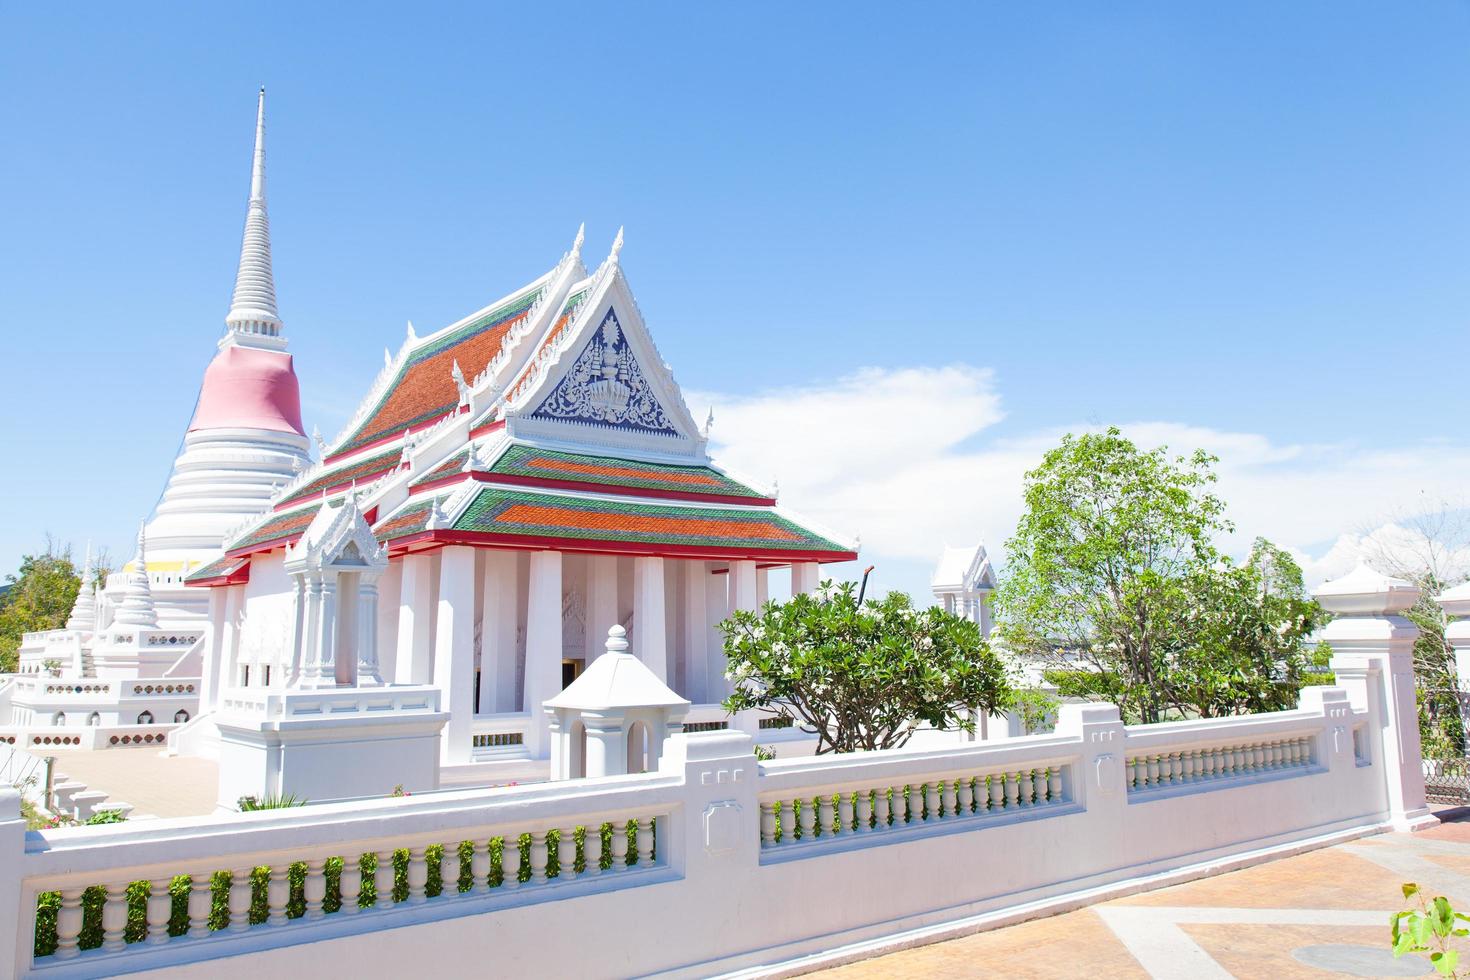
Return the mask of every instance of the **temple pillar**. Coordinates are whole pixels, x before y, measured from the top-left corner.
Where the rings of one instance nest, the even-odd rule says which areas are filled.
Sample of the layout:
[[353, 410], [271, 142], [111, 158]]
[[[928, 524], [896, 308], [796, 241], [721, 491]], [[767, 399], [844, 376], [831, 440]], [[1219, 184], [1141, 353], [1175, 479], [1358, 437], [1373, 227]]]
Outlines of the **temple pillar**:
[[479, 711], [483, 715], [514, 712], [518, 709], [516, 683], [516, 646], [518, 587], [515, 552], [492, 550], [485, 553], [483, 612]]
[[729, 587], [731, 576], [727, 574], [714, 574], [712, 569], [707, 576], [705, 586], [707, 634], [706, 651], [707, 704], [722, 701], [729, 693], [729, 687], [724, 677], [726, 662], [724, 651], [724, 637], [719, 626], [729, 615]]
[[210, 588], [209, 593], [209, 612], [210, 632], [201, 666], [199, 714], [213, 709], [217, 703], [221, 669], [227, 588]]
[[[732, 611], [742, 610], [755, 612], [759, 607], [758, 588], [759, 575], [754, 561], [742, 560], [730, 562], [730, 606]], [[754, 737], [759, 735], [758, 713], [753, 711], [744, 711], [736, 714], [733, 727], [750, 734]]]
[[360, 580], [357, 597], [357, 660], [354, 679], [355, 686], [381, 686], [383, 682], [378, 659], [378, 588], [375, 581]]
[[449, 713], [449, 719], [441, 732], [441, 764], [462, 764], [471, 761], [473, 726], [473, 643], [476, 578], [474, 549], [466, 546], [450, 546], [441, 550], [432, 683], [440, 690], [440, 707]]
[[769, 600], [769, 568], [757, 568], [756, 573], [756, 609], [762, 608]]
[[662, 558], [641, 556], [634, 559], [634, 653], [655, 675], [662, 682], [667, 682], [668, 672], [664, 563]]
[[791, 569], [792, 584], [791, 589], [792, 595], [805, 594], [815, 591], [819, 584], [819, 574], [820, 568], [817, 562], [799, 562], [792, 564]]
[[545, 757], [549, 749], [549, 731], [543, 703], [561, 691], [562, 623], [562, 554], [558, 551], [539, 551], [530, 554], [527, 605], [525, 685], [525, 710], [531, 715], [527, 735], [527, 747], [533, 759]]
[[402, 569], [395, 678], [398, 684], [426, 684], [431, 682], [432, 636], [431, 632], [432, 558], [427, 554], [410, 554], [401, 559]]
[[398, 630], [398, 619], [401, 593], [402, 561], [390, 563], [387, 571], [382, 574], [378, 581], [378, 618], [376, 626], [378, 674], [387, 681], [396, 678]]
[[683, 630], [682, 641], [685, 670], [685, 690], [678, 693], [695, 703], [706, 703], [709, 693], [707, 645], [709, 641], [708, 604], [706, 592], [710, 576], [706, 564], [700, 560], [683, 562]]
[[623, 775], [627, 773], [627, 751], [623, 734], [623, 721], [621, 716], [594, 719], [584, 715], [583, 720], [586, 736], [585, 759], [585, 773], [590, 779], [600, 776]]
[[225, 586], [224, 623], [222, 632], [221, 655], [222, 670], [218, 690], [240, 685], [238, 658], [239, 654], [239, 622], [243, 600], [243, 586]]
[[613, 625], [619, 624], [618, 605], [617, 557], [612, 555], [589, 555], [587, 559], [586, 656], [588, 664], [601, 652], [596, 648], [600, 638], [605, 637], [608, 629]]

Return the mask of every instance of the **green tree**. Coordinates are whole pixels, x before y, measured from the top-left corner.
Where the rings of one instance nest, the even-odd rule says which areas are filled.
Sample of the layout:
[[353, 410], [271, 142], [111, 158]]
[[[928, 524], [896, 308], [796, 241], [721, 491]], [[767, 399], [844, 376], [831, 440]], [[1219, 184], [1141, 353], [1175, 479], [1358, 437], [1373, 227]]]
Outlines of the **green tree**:
[[0, 599], [0, 672], [14, 672], [18, 666], [18, 652], [23, 636], [27, 632], [57, 628], [65, 624], [80, 587], [80, 576], [70, 557], [70, 551], [48, 542], [47, 550], [41, 554], [24, 556], [18, 574], [7, 575], [8, 588]]
[[787, 603], [768, 603], [759, 612], [737, 611], [722, 624], [729, 675], [736, 690], [724, 703], [727, 710], [773, 709], [790, 715], [818, 737], [818, 753], [894, 748], [905, 744], [922, 722], [941, 729], [974, 730], [973, 708], [989, 713], [1009, 702], [1011, 688], [1005, 665], [983, 640], [976, 624], [937, 608], [915, 610], [907, 594], [895, 593], [859, 604], [853, 585], [825, 583], [816, 593], [796, 595]]
[[1328, 617], [1306, 591], [1300, 566], [1286, 552], [1262, 538], [1256, 538], [1247, 564], [1238, 567], [1226, 561], [1195, 577], [1191, 585], [1195, 613], [1191, 640], [1170, 664], [1165, 678], [1174, 707], [1183, 713], [1207, 717], [1275, 711], [1295, 707], [1298, 693], [1314, 667], [1307, 641]]
[[[1129, 719], [1158, 722], [1172, 703], [1166, 681], [1172, 658], [1188, 646], [1195, 627], [1195, 583], [1220, 561], [1212, 537], [1230, 528], [1221, 499], [1212, 493], [1214, 457], [1199, 451], [1188, 457], [1169, 458], [1163, 448], [1143, 452], [1113, 427], [1104, 433], [1066, 436], [1024, 480], [1025, 511], [1008, 546], [1010, 568], [995, 597], [1000, 635], [1010, 650], [1050, 658], [1060, 667], [1046, 675], [1062, 696], [1113, 700]], [[1062, 651], [1080, 661], [1080, 669], [1063, 667], [1058, 656]]]

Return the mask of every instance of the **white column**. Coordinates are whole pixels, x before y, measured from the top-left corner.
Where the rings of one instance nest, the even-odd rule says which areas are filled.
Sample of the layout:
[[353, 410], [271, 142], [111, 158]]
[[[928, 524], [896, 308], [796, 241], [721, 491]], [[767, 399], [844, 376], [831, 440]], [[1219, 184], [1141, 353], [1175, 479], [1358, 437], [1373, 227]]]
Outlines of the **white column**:
[[618, 606], [617, 557], [610, 555], [589, 555], [587, 561], [587, 609], [586, 627], [587, 649], [586, 655], [589, 663], [602, 653], [601, 646], [611, 626], [619, 624]]
[[525, 685], [525, 709], [530, 716], [527, 744], [532, 758], [544, 758], [549, 748], [548, 724], [543, 707], [544, 702], [554, 696], [561, 688], [562, 620], [562, 554], [556, 550], [531, 553], [527, 608]]
[[400, 602], [402, 573], [402, 561], [393, 561], [378, 580], [378, 619], [376, 627], [378, 669], [381, 677], [390, 681], [396, 678], [398, 633], [398, 619]]
[[226, 596], [224, 586], [209, 589], [209, 601], [208, 605], [210, 626], [209, 633], [203, 652], [201, 671], [199, 713], [203, 713], [213, 709], [217, 701], [223, 644]]
[[[739, 610], [754, 611], [759, 607], [758, 590], [758, 574], [754, 561], [741, 560], [730, 562], [730, 604], [732, 611]], [[735, 716], [733, 727], [755, 736], [759, 735], [758, 713], [754, 711], [742, 711]]]
[[1419, 630], [1402, 615], [1418, 598], [1419, 590], [1408, 582], [1386, 577], [1361, 565], [1353, 573], [1320, 586], [1313, 595], [1334, 618], [1318, 636], [1333, 648], [1330, 664], [1340, 686], [1347, 689], [1355, 707], [1368, 709], [1370, 729], [1377, 735], [1374, 762], [1385, 776], [1387, 809], [1394, 828], [1405, 832], [1437, 823], [1426, 803], [1413, 669], [1413, 646]]
[[706, 563], [699, 561], [685, 561], [683, 565], [683, 629], [682, 644], [685, 667], [686, 689], [680, 693], [695, 703], [709, 703], [708, 667], [708, 651], [709, 635], [707, 587], [710, 576]]
[[402, 571], [395, 679], [398, 684], [428, 684], [431, 678], [430, 668], [432, 636], [430, 632], [432, 583], [430, 577], [432, 570], [432, 556], [425, 554], [413, 554], [402, 558]]
[[627, 773], [627, 750], [622, 731], [624, 721], [620, 715], [603, 718], [589, 716], [584, 714], [582, 719], [586, 730], [586, 777], [591, 778], [608, 775], [622, 775]]
[[729, 616], [729, 590], [731, 575], [711, 573], [706, 576], [705, 590], [706, 598], [706, 620], [708, 624], [706, 648], [707, 703], [721, 702], [730, 692], [730, 688], [724, 676], [726, 664], [723, 635], [718, 626]]
[[756, 608], [758, 609], [764, 606], [769, 599], [769, 568], [758, 568], [756, 572]]
[[358, 614], [356, 682], [357, 687], [378, 687], [383, 683], [379, 668], [378, 653], [378, 583], [365, 577], [359, 580], [357, 602]]
[[307, 587], [309, 622], [306, 650], [304, 654], [305, 664], [301, 686], [309, 688], [336, 687], [335, 658], [337, 642], [337, 610], [335, 577], [308, 580]]
[[222, 669], [218, 690], [239, 686], [238, 658], [241, 608], [243, 603], [243, 584], [223, 587], [226, 594], [224, 612], [224, 623], [221, 656]]
[[641, 557], [634, 558], [634, 585], [633, 652], [661, 681], [666, 682], [668, 675], [664, 577], [663, 559], [659, 557]]
[[473, 639], [476, 580], [474, 549], [466, 546], [451, 546], [442, 549], [434, 647], [433, 684], [440, 689], [441, 710], [448, 711], [450, 718], [441, 732], [441, 764], [467, 763], [471, 760], [473, 727]]
[[987, 589], [979, 592], [974, 601], [976, 606], [976, 621], [980, 627], [982, 638], [988, 639], [992, 631], [993, 625], [989, 598], [992, 590]]
[[480, 713], [484, 715], [517, 711], [516, 670], [516, 643], [518, 592], [515, 552], [492, 550], [485, 553], [483, 614], [480, 687]]
[[819, 565], [815, 562], [797, 562], [791, 566], [792, 585], [791, 590], [793, 595], [809, 593], [815, 591], [819, 584]]
[[741, 560], [730, 562], [730, 605], [732, 610], [754, 611], [759, 608], [757, 587], [758, 576], [755, 561]]

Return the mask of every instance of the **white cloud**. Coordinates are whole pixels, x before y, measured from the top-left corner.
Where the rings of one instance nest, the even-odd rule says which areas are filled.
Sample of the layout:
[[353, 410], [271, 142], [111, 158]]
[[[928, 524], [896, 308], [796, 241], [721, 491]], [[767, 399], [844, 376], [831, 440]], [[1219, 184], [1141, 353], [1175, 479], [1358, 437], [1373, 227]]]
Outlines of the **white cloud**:
[[[689, 402], [714, 406], [713, 455], [722, 463], [759, 480], [780, 479], [782, 503], [845, 534], [861, 534], [865, 559], [903, 569], [904, 581], [891, 584], [915, 593], [927, 593], [927, 578], [917, 571], [936, 559], [944, 545], [984, 540], [997, 552], [1021, 513], [1022, 477], [1066, 431], [1096, 430], [1095, 424], [1045, 428], [986, 443], [982, 435], [1005, 416], [991, 371], [955, 364], [941, 368], [867, 369], [829, 383], [743, 395], [691, 392]], [[1378, 527], [1374, 545], [1392, 539], [1388, 518], [1422, 496], [1452, 500], [1470, 481], [1470, 445], [1438, 442], [1372, 448], [1348, 442], [1329, 444], [1278, 443], [1267, 434], [1216, 430], [1179, 421], [1143, 420], [1119, 426], [1141, 446], [1167, 445], [1180, 454], [1201, 448], [1220, 457], [1218, 490], [1238, 531], [1222, 545], [1240, 555], [1259, 534], [1295, 551], [1312, 584], [1352, 568], [1368, 528]]]

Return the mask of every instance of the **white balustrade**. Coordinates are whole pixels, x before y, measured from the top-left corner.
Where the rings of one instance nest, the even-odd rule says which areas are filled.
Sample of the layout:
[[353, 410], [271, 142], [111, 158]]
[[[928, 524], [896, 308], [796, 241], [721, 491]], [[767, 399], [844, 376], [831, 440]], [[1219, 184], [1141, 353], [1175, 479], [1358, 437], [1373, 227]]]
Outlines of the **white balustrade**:
[[1231, 782], [1290, 771], [1301, 773], [1313, 768], [1313, 736], [1298, 735], [1265, 738], [1237, 743], [1195, 748], [1181, 751], [1163, 750], [1130, 754], [1125, 765], [1128, 794], [1150, 793], [1191, 783], [1191, 789], [1200, 791], [1223, 787]]

